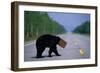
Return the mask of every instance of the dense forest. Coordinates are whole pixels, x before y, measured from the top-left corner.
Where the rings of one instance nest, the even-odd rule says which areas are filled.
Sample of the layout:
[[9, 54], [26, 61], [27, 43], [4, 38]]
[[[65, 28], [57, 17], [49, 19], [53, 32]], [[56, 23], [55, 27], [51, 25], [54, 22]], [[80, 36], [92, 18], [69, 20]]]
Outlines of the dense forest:
[[40, 36], [40, 35], [47, 34], [53, 34], [53, 35], [65, 33], [66, 31], [63, 26], [58, 23], [49, 17], [49, 15], [45, 12], [40, 12], [28, 11], [24, 11], [24, 40], [26, 41], [33, 40]]
[[83, 34], [90, 34], [90, 23], [91, 22], [87, 21], [83, 23], [74, 29], [73, 32]]

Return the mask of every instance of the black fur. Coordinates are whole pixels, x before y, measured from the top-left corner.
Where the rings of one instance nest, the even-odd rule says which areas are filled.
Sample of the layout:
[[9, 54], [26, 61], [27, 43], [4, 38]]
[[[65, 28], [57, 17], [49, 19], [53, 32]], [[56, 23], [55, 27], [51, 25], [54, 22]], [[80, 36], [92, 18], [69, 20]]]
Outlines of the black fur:
[[57, 50], [57, 47], [56, 46], [60, 40], [60, 38], [59, 37], [47, 34], [45, 35], [43, 35], [38, 38], [36, 42], [37, 54], [37, 58], [41, 58], [42, 56], [43, 51], [47, 48], [45, 47], [49, 47], [49, 55], [47, 56], [52, 57], [51, 54], [53, 52], [58, 56], [60, 56]]

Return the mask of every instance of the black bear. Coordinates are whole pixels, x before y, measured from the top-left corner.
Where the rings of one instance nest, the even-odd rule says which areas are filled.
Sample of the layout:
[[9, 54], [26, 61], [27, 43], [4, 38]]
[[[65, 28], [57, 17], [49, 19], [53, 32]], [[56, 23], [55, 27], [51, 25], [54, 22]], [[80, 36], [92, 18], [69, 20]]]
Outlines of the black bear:
[[37, 58], [41, 58], [42, 56], [42, 54], [46, 47], [50, 48], [49, 49], [49, 55], [47, 56], [52, 57], [51, 54], [53, 52], [57, 55], [55, 56], [60, 56], [60, 55], [57, 50], [57, 43], [60, 47], [59, 41], [62, 39], [60, 38], [59, 37], [48, 34], [46, 34], [41, 36], [37, 39], [36, 43], [37, 53]]

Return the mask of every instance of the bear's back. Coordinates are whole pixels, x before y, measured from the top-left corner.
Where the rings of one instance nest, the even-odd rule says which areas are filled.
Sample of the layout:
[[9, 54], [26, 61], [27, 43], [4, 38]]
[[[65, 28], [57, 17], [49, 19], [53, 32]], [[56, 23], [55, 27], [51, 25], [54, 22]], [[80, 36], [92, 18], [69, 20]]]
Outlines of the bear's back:
[[58, 43], [59, 39], [60, 38], [49, 34], [46, 34], [41, 36], [37, 39], [36, 44], [38, 45], [47, 46], [52, 45], [56, 45]]
[[37, 39], [37, 43], [39, 40], [39, 42], [42, 41], [49, 42], [50, 40], [53, 41], [51, 40], [55, 41], [53, 40], [57, 37], [49, 34], [46, 34], [41, 36]]

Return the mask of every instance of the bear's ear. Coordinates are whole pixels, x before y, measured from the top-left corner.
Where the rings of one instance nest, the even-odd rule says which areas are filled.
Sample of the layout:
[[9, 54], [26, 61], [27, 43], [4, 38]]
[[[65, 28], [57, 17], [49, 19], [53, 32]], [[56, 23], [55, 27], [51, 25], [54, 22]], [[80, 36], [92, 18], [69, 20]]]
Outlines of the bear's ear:
[[62, 47], [62, 48], [66, 48], [65, 47], [67, 44], [67, 42], [62, 39], [60, 39], [60, 42], [59, 40], [58, 45]]

